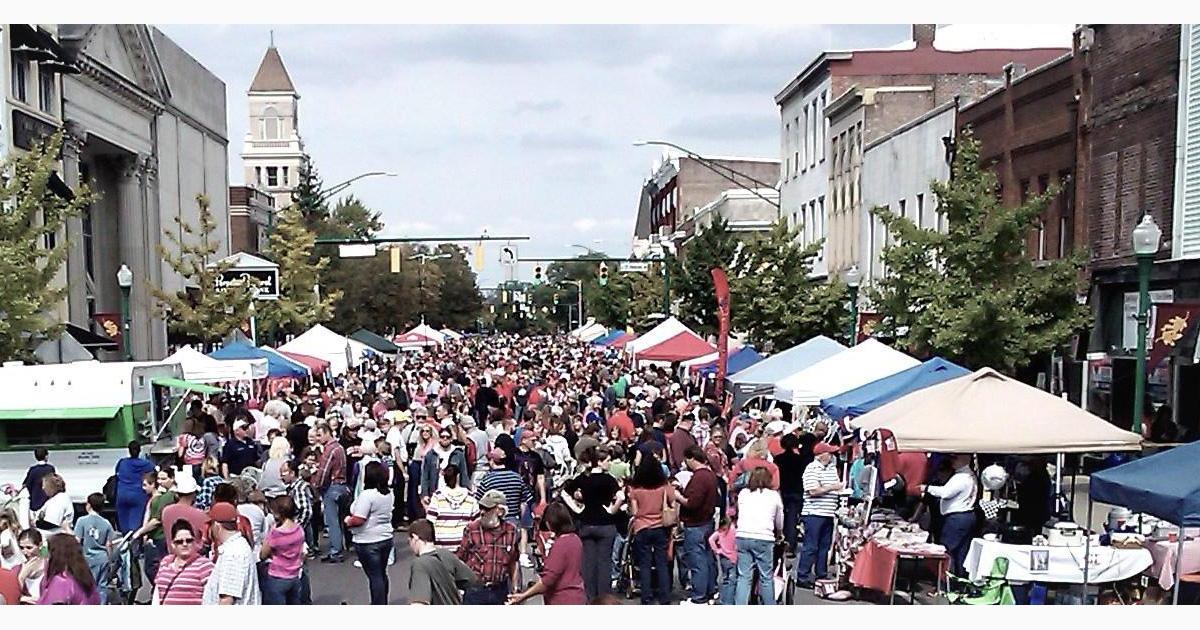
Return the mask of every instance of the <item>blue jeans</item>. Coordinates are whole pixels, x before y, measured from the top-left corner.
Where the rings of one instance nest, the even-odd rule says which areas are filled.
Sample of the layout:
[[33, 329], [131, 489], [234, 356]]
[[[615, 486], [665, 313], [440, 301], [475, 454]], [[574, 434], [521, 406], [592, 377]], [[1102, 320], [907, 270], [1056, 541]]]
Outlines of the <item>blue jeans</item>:
[[945, 547], [952, 561], [951, 572], [957, 575], [964, 575], [964, 564], [976, 522], [976, 516], [974, 512], [962, 512], [950, 514], [945, 516], [940, 530], [939, 541]]
[[711, 521], [699, 526], [684, 526], [682, 550], [684, 565], [688, 569], [691, 589], [691, 600], [695, 603], [706, 603], [716, 592], [716, 559], [708, 547], [707, 541], [714, 531], [714, 526]]
[[828, 556], [832, 540], [833, 528], [833, 517], [806, 515], [801, 517], [805, 530], [803, 541], [803, 547], [795, 571], [796, 583], [806, 585], [810, 584], [814, 581], [813, 573], [814, 563], [816, 579], [823, 579], [827, 577], [828, 567]]
[[371, 605], [387, 605], [389, 588], [387, 573], [387, 561], [392, 551], [393, 539], [372, 543], [355, 543], [358, 559], [368, 580]]
[[263, 579], [261, 587], [262, 603], [266, 605], [301, 605], [302, 582], [300, 577], [292, 578], [280, 578], [267, 575]]
[[667, 555], [668, 533], [667, 529], [662, 527], [654, 527], [640, 530], [633, 537], [634, 552], [639, 568], [639, 579], [641, 591], [641, 603], [646, 606], [656, 602], [666, 605], [670, 603], [670, 575], [668, 569]]
[[771, 566], [773, 558], [773, 541], [750, 539], [738, 537], [736, 543], [738, 557], [737, 568], [738, 575], [735, 594], [736, 605], [747, 605], [749, 602], [755, 568], [758, 572], [758, 591], [764, 605], [775, 605], [773, 574]]
[[736, 588], [738, 576], [737, 566], [734, 562], [723, 556], [719, 557], [721, 573], [721, 580], [719, 590], [719, 605], [734, 605], [736, 596]]
[[796, 549], [797, 541], [797, 533], [799, 518], [803, 505], [803, 495], [797, 494], [784, 494], [781, 496], [784, 509], [784, 539], [787, 545], [788, 550], [794, 553]]
[[343, 554], [345, 547], [342, 524], [339, 518], [340, 513], [338, 505], [341, 497], [350, 493], [349, 489], [344, 484], [331, 484], [322, 494], [322, 513], [324, 522], [329, 538], [329, 555], [339, 557]]
[[509, 585], [507, 581], [489, 586], [471, 586], [466, 589], [462, 598], [462, 604], [467, 605], [505, 605], [509, 592]]

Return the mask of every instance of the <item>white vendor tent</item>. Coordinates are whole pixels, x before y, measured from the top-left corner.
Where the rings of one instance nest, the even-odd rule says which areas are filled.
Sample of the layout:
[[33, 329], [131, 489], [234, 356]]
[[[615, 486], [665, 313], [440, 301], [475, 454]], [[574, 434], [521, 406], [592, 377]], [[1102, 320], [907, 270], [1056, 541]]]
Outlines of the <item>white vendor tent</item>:
[[444, 344], [447, 338], [445, 334], [433, 328], [422, 322], [422, 323], [410, 330], [404, 334], [417, 334], [433, 340], [440, 344]]
[[670, 317], [640, 336], [626, 344], [625, 351], [634, 354], [659, 344], [683, 332], [695, 333], [676, 318]]
[[291, 341], [278, 347], [278, 350], [311, 356], [328, 361], [332, 375], [337, 376], [359, 365], [365, 356], [375, 353], [367, 345], [340, 335], [322, 325], [318, 324]]
[[867, 339], [861, 343], [827, 358], [801, 371], [775, 383], [774, 399], [796, 405], [819, 405], [822, 399], [834, 396], [917, 365], [921, 362], [874, 339]]
[[604, 336], [608, 334], [608, 330], [603, 324], [595, 324], [580, 331], [575, 337], [584, 342], [589, 342]]
[[219, 360], [208, 356], [188, 346], [184, 346], [162, 361], [166, 363], [177, 363], [181, 365], [186, 380], [203, 383], [256, 380], [268, 377], [268, 362], [266, 358]]
[[988, 367], [973, 373], [916, 391], [852, 420], [852, 426], [866, 430], [887, 429], [893, 433], [900, 451], [1018, 454], [1096, 452], [1141, 449], [1139, 435], [1121, 429], [1059, 397], [1005, 376]]
[[448, 328], [444, 328], [439, 331], [443, 334], [445, 338], [452, 340], [461, 340], [463, 337], [463, 335], [455, 331]]

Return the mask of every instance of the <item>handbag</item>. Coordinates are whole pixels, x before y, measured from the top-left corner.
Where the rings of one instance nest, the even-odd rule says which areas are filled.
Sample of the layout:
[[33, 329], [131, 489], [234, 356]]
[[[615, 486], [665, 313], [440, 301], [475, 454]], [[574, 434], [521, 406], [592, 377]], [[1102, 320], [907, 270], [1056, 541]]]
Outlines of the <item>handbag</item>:
[[671, 506], [669, 499], [669, 493], [672, 488], [668, 485], [664, 488], [663, 501], [661, 516], [662, 525], [667, 528], [674, 527], [679, 521], [679, 508], [678, 504]]

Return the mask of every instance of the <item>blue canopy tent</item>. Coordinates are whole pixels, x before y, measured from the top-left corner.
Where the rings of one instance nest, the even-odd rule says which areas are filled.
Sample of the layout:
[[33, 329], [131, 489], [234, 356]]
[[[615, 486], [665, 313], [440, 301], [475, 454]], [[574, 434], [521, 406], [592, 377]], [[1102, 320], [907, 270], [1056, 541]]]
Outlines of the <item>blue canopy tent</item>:
[[1173, 600], [1176, 605], [1179, 599], [1181, 562], [1183, 556], [1184, 528], [1200, 526], [1200, 443], [1191, 443], [1092, 474], [1089, 483], [1089, 501], [1087, 522], [1091, 522], [1093, 502], [1097, 501], [1108, 504], [1125, 507], [1135, 512], [1146, 513], [1174, 524], [1180, 528], [1175, 571], [1176, 577]]
[[590, 344], [600, 346], [606, 346], [610, 342], [615, 340], [624, 334], [624, 330], [614, 329], [606, 334], [589, 342]]
[[845, 346], [825, 336], [817, 336], [789, 349], [773, 355], [737, 373], [728, 379], [734, 396], [732, 410], [740, 410], [745, 403], [758, 396], [770, 396], [774, 391], [775, 383], [799, 372], [829, 357], [846, 350]]
[[268, 378], [304, 378], [310, 375], [307, 368], [275, 353], [271, 353], [244, 342], [234, 341], [207, 355], [213, 358], [222, 360], [229, 359], [241, 359], [264, 358], [268, 360]]
[[821, 409], [832, 418], [840, 419], [848, 415], [855, 417], [862, 415], [909, 393], [955, 378], [969, 374], [969, 370], [939, 357], [934, 357], [921, 364], [821, 401]]
[[[746, 345], [731, 353], [727, 359], [727, 376], [731, 376], [764, 360], [764, 357], [751, 346]], [[706, 376], [710, 374], [714, 374], [717, 370], [716, 360], [700, 367], [698, 371], [701, 376]]]

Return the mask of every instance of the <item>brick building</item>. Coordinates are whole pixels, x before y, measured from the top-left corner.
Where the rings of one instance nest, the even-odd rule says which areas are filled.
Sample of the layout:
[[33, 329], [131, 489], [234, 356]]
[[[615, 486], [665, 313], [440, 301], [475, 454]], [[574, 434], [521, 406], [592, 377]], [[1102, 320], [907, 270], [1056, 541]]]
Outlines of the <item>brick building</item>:
[[274, 219], [274, 195], [253, 186], [238, 185], [229, 187], [230, 241], [231, 252], [244, 252], [259, 255], [267, 246], [267, 236]]
[[[1163, 232], [1163, 242], [1151, 271], [1152, 301], [1200, 301], [1200, 266], [1194, 259], [1181, 257], [1172, 244], [1176, 241], [1174, 209], [1181, 32], [1180, 25], [1095, 25], [1090, 28], [1089, 75], [1081, 101], [1086, 110], [1086, 137], [1088, 170], [1084, 187], [1088, 220], [1090, 295], [1095, 321], [1089, 344], [1089, 408], [1122, 426], [1130, 427], [1136, 338], [1137, 274], [1130, 233], [1144, 214], [1150, 214]], [[1200, 403], [1178, 397], [1178, 391], [1200, 384], [1189, 357], [1174, 357], [1151, 375], [1148, 392], [1155, 404], [1170, 403], [1182, 425], [1195, 427]]]
[[652, 236], [669, 236], [684, 227], [692, 225], [692, 219], [698, 210], [716, 200], [723, 192], [733, 189], [755, 189], [774, 185], [779, 180], [779, 160], [767, 158], [727, 157], [705, 157], [704, 162], [688, 156], [666, 159], [644, 184], [634, 238], [648, 239]]
[[[1027, 45], [982, 49], [939, 46], [937, 25], [914, 24], [911, 44], [882, 50], [827, 51], [818, 56], [774, 97], [781, 114], [782, 155], [781, 212], [793, 226], [806, 226], [801, 237], [805, 242], [826, 238], [826, 253], [814, 266], [814, 274], [836, 274], [856, 263], [860, 256], [861, 200], [861, 167], [864, 145], [958, 96], [965, 102], [983, 95], [1000, 84], [1003, 68], [1010, 63], [1039, 66], [1068, 53], [1069, 33], [1064, 33], [1058, 46], [1031, 47]], [[830, 115], [834, 114], [840, 123], [838, 135], [832, 134]], [[839, 154], [834, 156], [832, 142], [838, 140]], [[894, 112], [876, 104], [895, 104]], [[839, 162], [835, 168], [826, 157], [835, 157]], [[836, 210], [831, 200], [839, 194]]]

